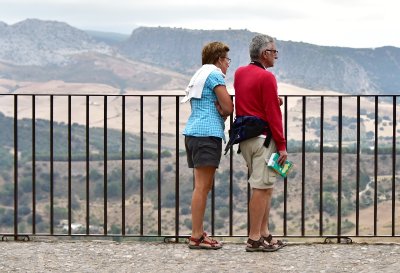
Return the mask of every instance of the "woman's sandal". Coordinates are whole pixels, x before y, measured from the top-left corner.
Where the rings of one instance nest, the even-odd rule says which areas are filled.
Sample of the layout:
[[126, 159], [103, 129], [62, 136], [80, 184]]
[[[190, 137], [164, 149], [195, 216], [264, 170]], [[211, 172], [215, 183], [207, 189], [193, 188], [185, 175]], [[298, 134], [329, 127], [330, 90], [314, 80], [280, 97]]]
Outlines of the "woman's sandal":
[[222, 248], [222, 244], [216, 240], [213, 239], [207, 236], [208, 235], [204, 232], [202, 236], [198, 239], [191, 237], [189, 238], [189, 242], [188, 247], [191, 249], [197, 249], [216, 250]]
[[258, 240], [253, 240], [249, 238], [247, 241], [246, 251], [249, 252], [273, 252], [278, 250], [279, 248], [274, 245], [265, 243], [264, 237], [262, 237], [257, 241]]
[[207, 239], [211, 241], [216, 244], [220, 245], [222, 247], [223, 244], [222, 241], [218, 241], [208, 236], [209, 235], [205, 232], [203, 232], [203, 236]]
[[279, 249], [284, 247], [287, 246], [287, 243], [286, 243], [281, 240], [276, 240], [276, 242], [274, 243], [272, 243], [273, 238], [272, 234], [269, 234], [269, 235], [265, 237], [266, 236], [262, 236], [263, 239], [267, 242], [268, 242], [268, 244], [272, 245]]

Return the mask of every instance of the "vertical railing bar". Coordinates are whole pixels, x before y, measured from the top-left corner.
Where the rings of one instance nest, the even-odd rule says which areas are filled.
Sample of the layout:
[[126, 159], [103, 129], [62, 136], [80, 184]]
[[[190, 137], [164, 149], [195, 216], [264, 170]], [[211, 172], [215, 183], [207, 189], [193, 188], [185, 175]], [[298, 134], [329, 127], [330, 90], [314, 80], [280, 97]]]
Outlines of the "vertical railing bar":
[[161, 234], [161, 220], [162, 222], [161, 215], [161, 209], [162, 211], [161, 202], [161, 195], [162, 191], [161, 186], [161, 128], [161, 105], [162, 101], [161, 100], [161, 96], [158, 96], [158, 133], [157, 138], [158, 142], [157, 146], [158, 154], [158, 158], [157, 167], [158, 165], [157, 172], [157, 193], [158, 207], [157, 205], [158, 213], [158, 236], [162, 235]]
[[176, 238], [175, 239], [177, 243], [179, 240], [179, 221], [180, 209], [179, 202], [180, 198], [179, 191], [179, 180], [180, 182], [179, 175], [179, 137], [180, 133], [179, 126], [179, 115], [180, 111], [179, 106], [180, 102], [179, 101], [179, 96], [176, 96], [176, 114], [175, 112], [176, 118], [176, 148], [175, 152], [176, 154], [175, 161], [176, 159], [175, 174], [175, 226], [175, 234]]
[[121, 190], [122, 202], [121, 207], [122, 205], [122, 224], [121, 222], [122, 228], [122, 235], [125, 236], [126, 232], [125, 209], [126, 211], [125, 202], [126, 197], [125, 195], [126, 177], [125, 173], [126, 169], [126, 135], [125, 137], [126, 131], [126, 119], [125, 114], [126, 116], [125, 107], [125, 96], [122, 96], [122, 138], [121, 142], [122, 142], [121, 152], [122, 160], [121, 181], [122, 185]]
[[53, 235], [54, 231], [54, 153], [53, 136], [54, 136], [53, 132], [54, 112], [54, 99], [53, 95], [50, 95], [50, 234]]
[[339, 110], [338, 125], [338, 197], [337, 224], [337, 229], [338, 243], [340, 242], [341, 230], [341, 212], [342, 190], [342, 109], [342, 96], [339, 96], [339, 106], [338, 112]]
[[18, 95], [14, 95], [14, 236], [15, 240], [17, 240], [18, 232]]
[[324, 98], [325, 97], [321, 96], [320, 115], [321, 115], [320, 120], [320, 172], [320, 194], [319, 192], [320, 197], [320, 201], [319, 222], [319, 236], [323, 236], [324, 231], [323, 218], [323, 208], [324, 210], [323, 202], [324, 198], [323, 197], [323, 177], [324, 171], [323, 173], [324, 149], [323, 147], [324, 145]]
[[90, 146], [89, 137], [90, 137], [89, 130], [89, 121], [90, 113], [89, 104], [90, 102], [88, 94], [86, 97], [86, 122], [85, 126], [86, 140], [85, 138], [86, 146], [86, 235], [89, 235], [90, 231], [90, 179], [90, 149], [89, 144]]
[[360, 213], [359, 215], [360, 204], [360, 200], [359, 196], [360, 190], [360, 163], [361, 145], [360, 141], [361, 141], [361, 128], [360, 107], [360, 96], [357, 96], [357, 142], [356, 167], [356, 236], [359, 236], [359, 221]]
[[144, 182], [144, 174], [143, 161], [144, 153], [143, 149], [144, 139], [144, 134], [143, 130], [144, 126], [143, 121], [143, 116], [144, 112], [143, 105], [143, 96], [144, 95], [140, 96], [140, 235], [143, 236], [143, 221], [144, 217], [143, 212], [143, 204], [144, 198], [143, 194]]
[[107, 214], [108, 206], [107, 208], [108, 194], [108, 188], [107, 183], [108, 177], [107, 171], [108, 173], [108, 168], [107, 163], [108, 155], [107, 150], [108, 152], [107, 141], [108, 143], [107, 134], [107, 95], [104, 95], [104, 112], [103, 110], [104, 118], [104, 142], [103, 146], [104, 154], [104, 187], [104, 206], [103, 204], [104, 210], [104, 224], [103, 222], [104, 228], [104, 235], [106, 236], [108, 233], [107, 226], [108, 228], [107, 218], [108, 212]]
[[[287, 178], [285, 178], [284, 183], [284, 191], [283, 218], [283, 233], [285, 237], [287, 234], [287, 199], [288, 189], [287, 182]], [[286, 144], [286, 150], [288, 147], [287, 143], [288, 129], [288, 98], [286, 95], [284, 98], [284, 123], [285, 128], [284, 128]]]
[[395, 236], [395, 226], [396, 220], [395, 216], [396, 196], [396, 144], [396, 131], [397, 115], [396, 110], [397, 112], [396, 106], [397, 108], [396, 96], [393, 96], [393, 123], [392, 150], [392, 236]]
[[36, 116], [35, 111], [36, 113], [35, 100], [35, 95], [32, 95], [32, 234], [36, 234], [36, 136], [35, 138], [36, 132]]
[[71, 196], [72, 192], [71, 183], [72, 183], [71, 178], [72, 173], [71, 170], [71, 121], [72, 120], [71, 115], [71, 95], [69, 95], [68, 98], [68, 235], [71, 235], [71, 229], [72, 215]]
[[[229, 236], [232, 236], [233, 234], [233, 149], [230, 149], [229, 160], [230, 164], [229, 173]], [[233, 115], [234, 114], [230, 115], [229, 120], [230, 128], [232, 128], [233, 120]], [[231, 95], [231, 99], [233, 100], [233, 98]]]
[[305, 155], [305, 144], [306, 116], [306, 97], [302, 95], [302, 175], [301, 196], [301, 233], [303, 237], [305, 234], [305, 166], [306, 162]]
[[[249, 183], [247, 183], [247, 235], [249, 235], [250, 227], [250, 218], [249, 207], [250, 209], [249, 205], [251, 196], [251, 188]], [[248, 169], [247, 178], [247, 182], [250, 177], [249, 171]]]
[[378, 182], [377, 178], [378, 168], [378, 127], [379, 123], [378, 116], [378, 96], [375, 96], [375, 137], [374, 158], [374, 236], [378, 235], [377, 234], [377, 195], [378, 197], [377, 192], [378, 187], [377, 186]]
[[214, 175], [213, 182], [211, 192], [211, 234], [214, 235], [215, 235], [215, 177]]

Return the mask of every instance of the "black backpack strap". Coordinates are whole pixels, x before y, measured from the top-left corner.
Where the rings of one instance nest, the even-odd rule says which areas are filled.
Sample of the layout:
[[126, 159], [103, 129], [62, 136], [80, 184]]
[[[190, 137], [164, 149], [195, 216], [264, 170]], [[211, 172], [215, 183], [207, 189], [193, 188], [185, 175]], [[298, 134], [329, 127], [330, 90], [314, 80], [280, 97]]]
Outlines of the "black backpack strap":
[[[258, 136], [261, 133], [266, 133], [266, 138], [264, 144], [265, 147], [268, 147], [272, 138], [272, 134], [267, 122], [264, 121], [256, 117], [250, 116], [237, 116], [235, 120], [231, 126], [231, 128], [228, 132], [229, 136], [229, 140], [226, 146], [224, 151], [224, 155], [226, 155], [228, 151], [232, 148], [234, 144], [237, 144], [244, 140]], [[241, 153], [240, 144], [237, 153]]]
[[226, 155], [228, 151], [232, 148], [236, 141], [238, 137], [237, 132], [237, 130], [241, 123], [241, 117], [236, 117], [234, 121], [231, 125], [231, 129], [228, 131], [229, 139], [224, 151], [224, 155]]
[[268, 125], [266, 128], [266, 137], [264, 142], [264, 146], [268, 148], [270, 143], [272, 139], [272, 133], [270, 128], [269, 127]]
[[224, 151], [224, 155], [226, 155], [228, 151], [232, 148], [233, 144], [232, 145], [233, 141], [231, 141], [231, 138], [230, 138], [226, 146]]

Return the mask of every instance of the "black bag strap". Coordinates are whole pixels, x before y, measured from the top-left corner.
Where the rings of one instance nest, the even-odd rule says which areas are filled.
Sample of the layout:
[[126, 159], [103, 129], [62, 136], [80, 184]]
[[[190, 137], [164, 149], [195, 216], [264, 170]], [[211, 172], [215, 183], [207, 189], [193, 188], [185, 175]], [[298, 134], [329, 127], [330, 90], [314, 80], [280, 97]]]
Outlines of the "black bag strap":
[[[242, 141], [259, 135], [259, 133], [266, 133], [266, 138], [264, 144], [265, 147], [268, 147], [272, 138], [272, 134], [270, 129], [268, 123], [257, 117], [251, 116], [238, 116], [233, 123], [229, 131], [229, 140], [225, 148], [225, 156], [228, 151], [232, 148], [234, 144], [240, 143]], [[240, 139], [241, 136], [240, 133], [247, 128], [244, 128], [250, 124], [252, 125], [257, 124], [257, 130], [252, 130], [250, 135], [246, 135], [244, 139]], [[237, 153], [240, 153], [240, 145]]]

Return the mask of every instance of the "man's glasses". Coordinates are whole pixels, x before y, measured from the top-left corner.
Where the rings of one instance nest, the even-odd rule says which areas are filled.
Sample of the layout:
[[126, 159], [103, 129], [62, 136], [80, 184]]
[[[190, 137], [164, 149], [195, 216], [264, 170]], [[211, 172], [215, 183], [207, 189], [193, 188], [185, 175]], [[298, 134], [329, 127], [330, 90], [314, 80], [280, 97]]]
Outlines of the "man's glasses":
[[264, 51], [268, 51], [271, 52], [275, 54], [278, 54], [278, 50], [275, 50], [267, 49]]
[[231, 59], [227, 57], [220, 57], [223, 58], [227, 59], [228, 64], [232, 63], [231, 62]]

